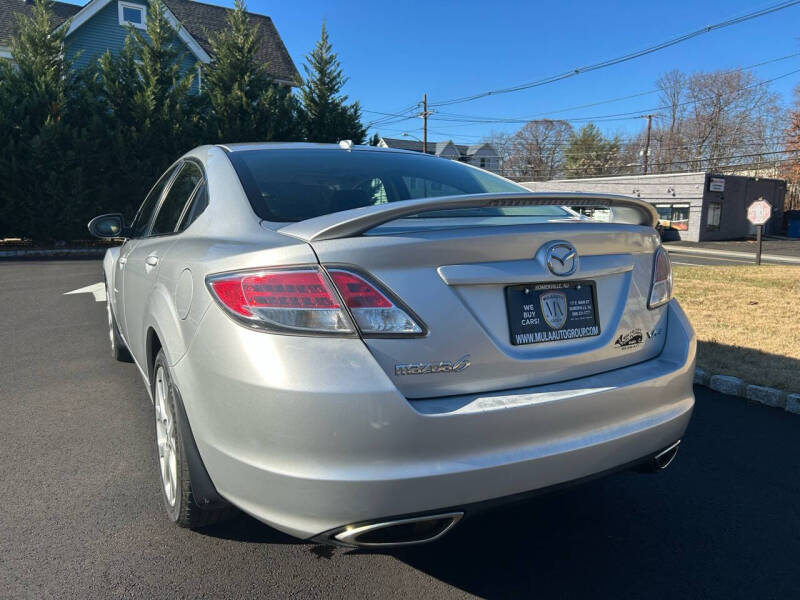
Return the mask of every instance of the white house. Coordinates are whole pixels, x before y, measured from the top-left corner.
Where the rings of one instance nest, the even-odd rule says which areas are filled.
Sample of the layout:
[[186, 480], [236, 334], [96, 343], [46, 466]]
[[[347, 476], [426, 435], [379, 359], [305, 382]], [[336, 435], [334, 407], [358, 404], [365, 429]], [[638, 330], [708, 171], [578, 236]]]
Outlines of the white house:
[[[483, 143], [471, 145], [464, 145], [456, 144], [451, 140], [445, 141], [428, 141], [427, 146], [427, 153], [437, 156], [470, 164], [494, 172], [499, 172], [499, 156], [495, 148], [490, 143]], [[423, 143], [419, 140], [390, 138], [381, 137], [378, 146], [386, 148], [394, 148], [419, 152], [423, 152]]]

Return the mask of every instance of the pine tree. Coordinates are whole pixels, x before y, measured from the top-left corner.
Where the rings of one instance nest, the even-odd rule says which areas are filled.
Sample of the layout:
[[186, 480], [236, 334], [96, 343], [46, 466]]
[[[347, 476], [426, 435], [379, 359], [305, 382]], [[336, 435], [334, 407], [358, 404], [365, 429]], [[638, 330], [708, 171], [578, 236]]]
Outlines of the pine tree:
[[181, 64], [186, 56], [179, 51], [178, 35], [167, 19], [164, 4], [159, 0], [154, 0], [147, 11], [146, 36], [131, 26], [130, 31], [134, 38], [133, 48], [136, 56], [137, 75], [141, 83], [133, 97], [133, 113], [152, 151], [174, 158], [191, 148], [192, 128], [197, 125], [190, 101], [190, 92], [194, 79], [194, 68], [181, 74]]
[[77, 112], [73, 98], [78, 91], [70, 60], [61, 49], [67, 28], [53, 30], [50, 1], [36, 0], [30, 15], [18, 15], [16, 32], [10, 41], [13, 62], [0, 58], [0, 174], [0, 238], [5, 234], [18, 235], [46, 240], [77, 234], [77, 229], [73, 227], [76, 213], [80, 214], [87, 197], [81, 166], [79, 131], [70, 125]]
[[210, 106], [209, 129], [215, 141], [226, 142], [283, 140], [288, 141], [302, 139], [302, 131], [298, 102], [288, 87], [275, 83], [266, 70], [268, 65], [259, 59], [258, 51], [261, 46], [263, 33], [256, 24], [251, 23], [243, 0], [236, 0], [234, 10], [229, 12], [227, 19], [228, 27], [210, 38], [214, 60], [204, 70], [204, 91]]
[[95, 107], [93, 117], [88, 126], [93, 138], [101, 140], [105, 147], [93, 163], [99, 199], [95, 212], [120, 212], [131, 218], [156, 179], [181, 154], [205, 141], [201, 120], [200, 99], [191, 92], [194, 79], [194, 71], [183, 74], [182, 66], [186, 61], [174, 29], [167, 21], [164, 6], [159, 2], [151, 2], [147, 17], [146, 35], [131, 27], [122, 49], [115, 53], [107, 52], [91, 67], [86, 86], [86, 94], [96, 99], [86, 105]]
[[605, 137], [596, 125], [589, 123], [576, 132], [571, 133], [568, 147], [565, 153], [567, 177], [576, 177], [595, 176], [613, 174], [618, 166], [618, 158], [620, 147], [620, 140], [616, 137], [609, 139]]
[[369, 145], [372, 146], [378, 146], [380, 142], [381, 138], [379, 134], [377, 132], [373, 134], [373, 135], [369, 140]]
[[301, 94], [306, 123], [306, 136], [309, 141], [333, 143], [348, 138], [357, 144], [363, 143], [366, 136], [366, 130], [361, 122], [361, 110], [358, 102], [346, 104], [348, 97], [339, 93], [347, 81], [343, 73], [337, 56], [333, 51], [325, 24], [323, 23], [320, 39], [315, 48], [306, 58], [308, 64], [304, 66], [307, 77], [302, 87]]

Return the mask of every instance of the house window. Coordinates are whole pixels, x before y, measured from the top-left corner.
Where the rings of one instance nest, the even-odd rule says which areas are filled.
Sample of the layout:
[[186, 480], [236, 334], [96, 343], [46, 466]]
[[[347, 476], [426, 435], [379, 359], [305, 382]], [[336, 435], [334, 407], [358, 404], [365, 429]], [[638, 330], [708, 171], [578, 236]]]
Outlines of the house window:
[[722, 203], [718, 201], [712, 201], [708, 203], [707, 221], [706, 228], [709, 230], [719, 230], [720, 226], [721, 218]]
[[142, 29], [146, 29], [146, 9], [144, 5], [136, 4], [125, 2], [118, 2], [118, 7], [119, 23], [124, 26], [129, 25]]
[[482, 157], [480, 159], [480, 168], [486, 168], [486, 158]]

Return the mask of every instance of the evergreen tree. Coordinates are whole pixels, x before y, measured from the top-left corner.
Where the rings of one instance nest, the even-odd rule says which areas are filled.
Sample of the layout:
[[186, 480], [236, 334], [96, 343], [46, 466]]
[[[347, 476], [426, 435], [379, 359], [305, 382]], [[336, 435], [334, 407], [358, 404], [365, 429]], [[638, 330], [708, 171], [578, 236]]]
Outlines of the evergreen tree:
[[361, 144], [365, 137], [359, 106], [340, 94], [345, 79], [324, 28], [321, 41], [309, 57], [309, 80], [304, 85], [301, 102], [290, 86], [274, 83], [259, 60], [260, 32], [253, 26], [241, 1], [229, 16], [229, 27], [212, 40], [215, 61], [205, 67], [203, 92], [194, 94], [194, 76], [175, 31], [166, 18], [166, 10], [159, 0], [150, 2], [145, 32], [131, 28], [121, 51], [109, 52], [83, 69], [76, 69], [70, 47], [64, 47], [66, 27], [54, 29], [49, 0], [37, 0], [30, 14], [21, 16], [11, 43], [13, 61], [0, 59], [0, 186], [0, 237], [21, 236], [40, 241], [87, 239], [86, 224], [92, 217], [105, 212], [122, 212], [131, 217], [158, 176], [179, 156], [196, 145], [221, 141], [314, 139], [328, 142], [347, 138]]
[[140, 30], [130, 27], [130, 32], [134, 38], [133, 49], [136, 56], [137, 75], [141, 83], [133, 97], [133, 114], [151, 150], [174, 158], [191, 148], [193, 128], [197, 126], [197, 118], [189, 95], [194, 79], [194, 68], [181, 74], [181, 64], [186, 56], [178, 50], [179, 44], [176, 32], [167, 19], [163, 3], [157, 0], [151, 3], [147, 12], [146, 37]]
[[373, 134], [373, 135], [369, 140], [369, 145], [372, 146], [378, 146], [379, 143], [381, 138], [379, 134], [377, 132]]
[[325, 24], [323, 23], [320, 39], [315, 48], [306, 58], [308, 64], [303, 66], [308, 77], [302, 87], [301, 94], [306, 123], [306, 136], [309, 141], [333, 143], [348, 138], [357, 144], [363, 143], [367, 132], [361, 121], [361, 110], [358, 102], [346, 104], [348, 97], [339, 94], [347, 79], [343, 73], [337, 56], [333, 51]]
[[84, 185], [80, 149], [81, 130], [73, 127], [72, 119], [77, 116], [72, 99], [80, 91], [73, 76], [71, 60], [61, 51], [66, 29], [53, 30], [51, 4], [45, 0], [37, 0], [29, 16], [18, 15], [16, 32], [10, 41], [13, 62], [0, 58], [0, 174], [0, 235], [18, 235], [42, 239], [54, 239], [61, 230], [68, 235], [81, 235], [73, 226], [76, 214], [82, 214], [88, 191]]
[[115, 54], [107, 52], [99, 59], [93, 81], [87, 86], [98, 102], [94, 122], [100, 130], [97, 134], [104, 140], [107, 150], [95, 163], [103, 189], [102, 197], [106, 199], [106, 211], [122, 212], [130, 219], [157, 178], [178, 156], [205, 141], [200, 115], [200, 99], [191, 91], [194, 80], [194, 69], [182, 74], [181, 66], [185, 61], [175, 31], [166, 19], [164, 5], [160, 2], [151, 2], [147, 16], [146, 35], [131, 27], [123, 48]]
[[605, 137], [596, 125], [589, 123], [576, 132], [570, 134], [569, 144], [565, 153], [567, 177], [581, 177], [614, 174], [618, 166], [618, 157], [620, 149], [620, 140], [616, 137], [609, 139]]
[[288, 141], [302, 139], [302, 129], [299, 114], [299, 103], [288, 87], [277, 84], [268, 74], [266, 64], [259, 59], [258, 51], [262, 43], [263, 32], [249, 20], [244, 0], [236, 0], [234, 10], [229, 12], [227, 18], [228, 26], [210, 38], [214, 59], [204, 70], [204, 91], [210, 106], [209, 131], [214, 141], [225, 142], [281, 140]]

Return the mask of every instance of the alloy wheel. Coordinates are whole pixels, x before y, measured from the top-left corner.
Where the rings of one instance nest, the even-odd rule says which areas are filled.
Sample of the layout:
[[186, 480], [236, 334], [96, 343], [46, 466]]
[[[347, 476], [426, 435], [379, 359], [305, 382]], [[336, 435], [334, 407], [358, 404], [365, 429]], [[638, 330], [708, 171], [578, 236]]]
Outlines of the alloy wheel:
[[157, 444], [162, 484], [166, 500], [170, 507], [175, 506], [177, 495], [177, 445], [176, 424], [169, 395], [169, 385], [167, 373], [163, 366], [159, 366], [155, 375], [155, 411]]

